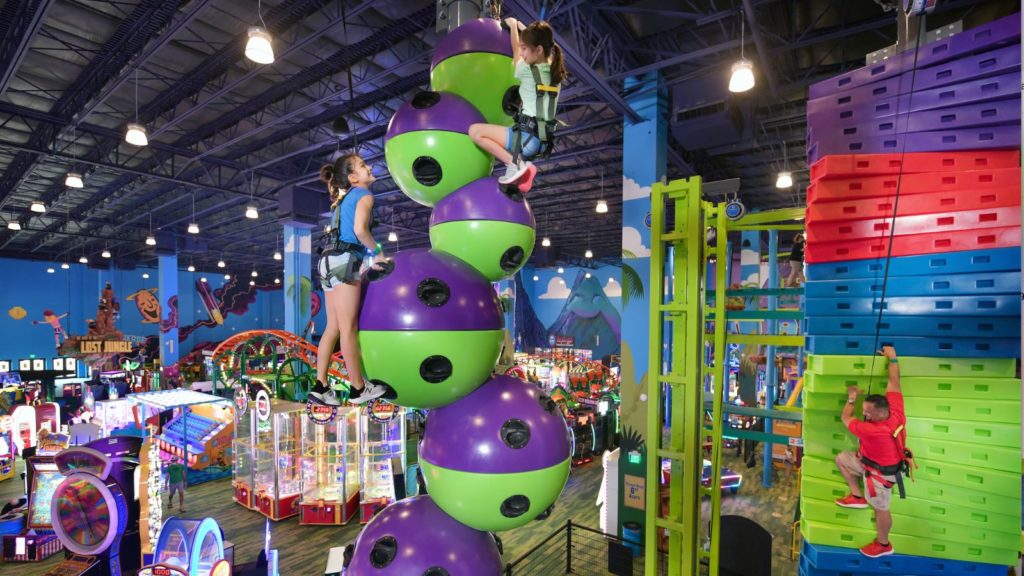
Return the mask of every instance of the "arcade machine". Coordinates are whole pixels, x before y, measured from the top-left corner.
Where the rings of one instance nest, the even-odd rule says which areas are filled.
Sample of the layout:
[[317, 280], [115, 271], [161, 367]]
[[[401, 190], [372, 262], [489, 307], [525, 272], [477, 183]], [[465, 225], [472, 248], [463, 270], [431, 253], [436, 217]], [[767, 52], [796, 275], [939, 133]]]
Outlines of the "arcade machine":
[[127, 398], [110, 399], [95, 402], [94, 414], [91, 422], [97, 424], [100, 428], [100, 437], [108, 437], [118, 430], [135, 428], [135, 418], [133, 408], [133, 402]]
[[93, 395], [96, 400], [105, 399], [115, 400], [126, 396], [131, 390], [131, 375], [123, 370], [115, 371], [101, 372], [99, 378], [102, 390], [93, 387]]
[[23, 452], [26, 448], [35, 447], [37, 442], [37, 431], [46, 426], [50, 431], [57, 432], [60, 428], [60, 407], [54, 403], [44, 403], [36, 405], [21, 405], [16, 407], [11, 414], [11, 420], [13, 441], [19, 454]]
[[51, 505], [54, 493], [64, 478], [53, 458], [48, 456], [32, 456], [27, 459], [26, 482], [26, 492], [28, 499], [26, 525], [27, 533], [12, 535], [4, 535], [2, 541], [2, 560], [7, 561], [31, 562], [43, 560], [62, 550], [62, 545], [53, 532], [51, 512]]
[[66, 550], [65, 559], [49, 571], [45, 576], [119, 576], [137, 571], [141, 561], [138, 530], [139, 506], [136, 497], [135, 473], [142, 439], [134, 437], [115, 437], [94, 441], [85, 446], [69, 448], [56, 456], [54, 460], [64, 479], [56, 489], [51, 505], [54, 531]]
[[248, 393], [243, 386], [235, 387], [234, 412], [234, 434], [232, 442], [232, 474], [233, 500], [247, 509], [252, 509], [256, 506], [253, 497], [253, 477], [254, 437], [253, 416], [249, 408], [251, 402]]
[[595, 443], [597, 436], [594, 424], [595, 413], [583, 406], [579, 406], [567, 421], [571, 438], [572, 454], [572, 466], [578, 466], [591, 462], [596, 454]]
[[209, 576], [218, 572], [214, 571], [215, 567], [222, 570], [224, 575], [231, 574], [226, 560], [222, 532], [217, 522], [213, 518], [195, 519], [186, 519], [170, 517], [164, 523], [160, 530], [153, 563], [139, 570], [138, 575], [155, 576], [159, 574], [189, 576]]
[[12, 434], [12, 419], [8, 416], [0, 416], [0, 481], [6, 480], [14, 477], [15, 473], [15, 449]]
[[315, 421], [312, 417], [302, 418], [302, 436], [300, 461], [302, 494], [300, 504], [300, 524], [337, 525], [345, 524], [356, 515], [359, 505], [359, 409], [355, 407], [341, 407], [336, 410], [333, 419], [327, 422]]
[[163, 426], [161, 432], [156, 438], [156, 443], [167, 458], [174, 456], [184, 459], [183, 445], [187, 446], [187, 465], [189, 472], [188, 484], [191, 485], [225, 476], [231, 455], [230, 450], [233, 431], [233, 419], [231, 407], [227, 402], [211, 402], [206, 404], [195, 404], [188, 407], [185, 415], [185, 408], [178, 409], [178, 414]]
[[304, 404], [274, 399], [261, 393], [246, 411], [251, 421], [248, 425], [249, 437], [236, 437], [236, 452], [234, 456], [235, 501], [260, 512], [274, 521], [300, 514], [301, 480], [299, 462], [301, 438], [301, 422], [307, 418]]
[[406, 409], [387, 402], [375, 400], [367, 404], [361, 411], [360, 472], [361, 489], [360, 498], [360, 523], [368, 523], [375, 514], [390, 504], [405, 498], [406, 442]]

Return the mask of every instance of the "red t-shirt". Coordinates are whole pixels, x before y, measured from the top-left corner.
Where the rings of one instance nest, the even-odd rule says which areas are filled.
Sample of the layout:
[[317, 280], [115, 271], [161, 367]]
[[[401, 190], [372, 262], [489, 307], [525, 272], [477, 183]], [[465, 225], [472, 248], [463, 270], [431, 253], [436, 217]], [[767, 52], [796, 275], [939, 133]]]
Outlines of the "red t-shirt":
[[860, 441], [860, 454], [881, 466], [889, 466], [897, 464], [903, 459], [894, 440], [893, 433], [898, 427], [906, 423], [904, 404], [902, 394], [897, 392], [887, 392], [886, 397], [889, 403], [890, 418], [881, 422], [868, 422], [856, 418], [849, 421], [848, 428]]

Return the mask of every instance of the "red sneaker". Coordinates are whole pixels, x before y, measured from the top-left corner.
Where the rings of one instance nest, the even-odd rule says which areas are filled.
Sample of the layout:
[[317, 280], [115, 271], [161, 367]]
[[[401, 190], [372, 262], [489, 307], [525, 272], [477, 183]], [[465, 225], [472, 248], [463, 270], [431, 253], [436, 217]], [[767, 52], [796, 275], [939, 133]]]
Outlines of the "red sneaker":
[[839, 506], [847, 508], [862, 509], [867, 508], [868, 504], [865, 498], [851, 494], [849, 494], [843, 498], [835, 500], [835, 503]]
[[537, 172], [536, 166], [531, 162], [527, 162], [526, 167], [526, 171], [518, 181], [518, 188], [521, 193], [524, 194], [528, 193], [531, 189]]
[[891, 543], [884, 545], [880, 544], [876, 539], [864, 547], [860, 548], [860, 552], [864, 555], [871, 558], [877, 558], [883, 556], [894, 554], [894, 550]]

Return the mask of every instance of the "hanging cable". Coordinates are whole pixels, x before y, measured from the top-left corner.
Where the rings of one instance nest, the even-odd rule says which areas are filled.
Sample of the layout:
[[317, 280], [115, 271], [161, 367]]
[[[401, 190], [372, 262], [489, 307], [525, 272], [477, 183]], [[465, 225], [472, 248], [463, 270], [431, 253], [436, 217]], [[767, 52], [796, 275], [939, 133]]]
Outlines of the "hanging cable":
[[[349, 61], [347, 68], [347, 76], [349, 92], [349, 122], [353, 143], [352, 149], [354, 153], [358, 154], [359, 150], [358, 131], [355, 125], [355, 102], [352, 69], [354, 62]], [[341, 10], [344, 39], [346, 47], [351, 48], [347, 31], [347, 16], [345, 2], [341, 1]]]
[[[888, 278], [895, 233], [895, 227], [897, 219], [902, 179], [906, 158], [906, 145], [907, 139], [905, 134], [900, 153], [900, 163], [898, 172], [890, 226], [881, 293], [878, 302], [878, 312], [873, 343], [871, 370], [869, 374], [873, 375], [874, 368], [878, 355], [880, 334], [885, 305]], [[923, 21], [919, 28], [914, 48], [914, 57], [911, 69], [908, 103], [907, 109], [912, 109], [912, 104], [919, 52], [924, 31]], [[868, 383], [868, 395], [871, 394], [873, 376], [869, 376]], [[897, 98], [896, 118], [899, 118], [899, 98]]]

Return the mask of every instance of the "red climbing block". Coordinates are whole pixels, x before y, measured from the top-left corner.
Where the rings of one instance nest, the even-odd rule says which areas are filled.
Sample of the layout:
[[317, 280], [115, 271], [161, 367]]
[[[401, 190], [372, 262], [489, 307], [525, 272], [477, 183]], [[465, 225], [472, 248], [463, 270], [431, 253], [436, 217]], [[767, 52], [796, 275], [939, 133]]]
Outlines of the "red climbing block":
[[901, 170], [904, 175], [920, 173], [941, 172], [957, 172], [971, 170], [987, 170], [1020, 167], [1020, 154], [1018, 150], [987, 150], [981, 151], [932, 152], [900, 154], [849, 154], [825, 156], [813, 164], [810, 170], [810, 181], [832, 179], [900, 174]]
[[[1019, 227], [1021, 223], [1021, 214], [1019, 206], [978, 210], [902, 216], [894, 218], [880, 218], [846, 221], [818, 221], [807, 224], [807, 243], [843, 241], [851, 239], [871, 239], [881, 237], [914, 235], [952, 231], [983, 229], [1013, 226]], [[915, 201], [913, 197], [909, 199], [902, 199], [901, 203]]]
[[808, 203], [847, 200], [854, 198], [886, 197], [897, 194], [906, 195], [940, 192], [955, 192], [963, 194], [978, 194], [987, 189], [1020, 186], [1021, 172], [1020, 167], [982, 170], [972, 170], [957, 172], [932, 172], [897, 175], [899, 174], [852, 178], [828, 179], [812, 182], [807, 189]]
[[808, 206], [806, 218], [808, 224], [825, 221], [845, 221], [872, 218], [892, 218], [894, 209], [898, 211], [898, 216], [1011, 207], [1019, 207], [1021, 203], [1021, 191], [1019, 187], [1008, 187], [988, 190], [977, 194], [964, 194], [958, 191], [945, 191], [915, 195], [908, 201], [904, 199], [897, 203], [895, 195], [875, 198], [867, 198], [836, 202], [816, 202]]
[[[892, 237], [892, 256], [905, 256], [985, 249], [1016, 247], [1021, 245], [1021, 226], [1011, 226], [1009, 227], [952, 231]], [[807, 242], [805, 262], [814, 263], [879, 258], [883, 258], [889, 255], [890, 236], [885, 236], [877, 238], [830, 242]]]

